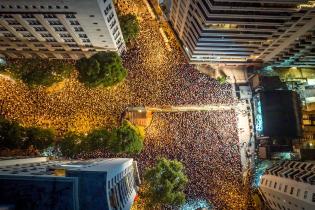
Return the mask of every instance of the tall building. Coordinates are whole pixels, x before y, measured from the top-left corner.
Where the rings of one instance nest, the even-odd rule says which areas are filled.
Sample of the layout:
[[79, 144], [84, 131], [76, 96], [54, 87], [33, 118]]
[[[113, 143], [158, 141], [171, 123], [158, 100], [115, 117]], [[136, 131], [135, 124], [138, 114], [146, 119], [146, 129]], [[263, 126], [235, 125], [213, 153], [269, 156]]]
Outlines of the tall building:
[[60, 1], [50, 0], [0, 0], [0, 55], [15, 58], [23, 57], [28, 58], [37, 57], [55, 59], [78, 59], [82, 57], [90, 56], [97, 51], [115, 51], [120, 53], [126, 49], [125, 45], [114, 5], [112, 0], [64, 0]]
[[315, 2], [304, 0], [259, 0], [261, 1], [250, 0], [173, 0], [171, 5], [170, 14], [170, 20], [174, 29], [182, 43], [184, 49], [191, 63], [198, 64], [209, 64], [220, 63], [238, 65], [261, 64], [261, 63], [278, 66], [311, 66], [315, 64]]
[[16, 209], [32, 210], [55, 209], [53, 210], [69, 209], [78, 210], [129, 210], [136, 195], [137, 186], [140, 182], [137, 169], [137, 164], [131, 159], [126, 158], [98, 159], [83, 161], [65, 161], [49, 160], [43, 156], [38, 158], [0, 160], [0, 191], [6, 193], [1, 193], [0, 200], [0, 206], [4, 204], [12, 206]]
[[267, 169], [265, 173], [262, 177], [259, 189], [265, 202], [273, 209], [278, 210], [311, 210], [315, 209], [315, 164], [310, 162], [283, 161]]

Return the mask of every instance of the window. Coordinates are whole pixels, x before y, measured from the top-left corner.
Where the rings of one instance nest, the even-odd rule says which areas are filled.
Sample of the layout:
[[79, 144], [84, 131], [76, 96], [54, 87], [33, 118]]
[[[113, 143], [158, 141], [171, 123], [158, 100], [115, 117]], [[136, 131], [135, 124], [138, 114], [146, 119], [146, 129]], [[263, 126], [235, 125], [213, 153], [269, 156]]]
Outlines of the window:
[[282, 189], [282, 184], [280, 182], [279, 186], [278, 190], [279, 189], [280, 192]]
[[66, 18], [75, 18], [75, 15], [73, 14], [66, 14]]
[[29, 33], [25, 33], [24, 35], [23, 33], [23, 37], [33, 37], [33, 35]]
[[261, 186], [262, 184], [263, 186], [264, 178], [262, 178], [261, 182]]
[[82, 38], [87, 38], [87, 35], [85, 34], [79, 34], [79, 37]]
[[308, 191], [304, 191], [304, 199], [307, 199]]
[[315, 193], [313, 193], [312, 196], [312, 202], [315, 202]]
[[15, 30], [18, 31], [28, 31], [23, 27], [15, 27]]
[[45, 40], [48, 42], [55, 42], [55, 39], [51, 38], [46, 38]]
[[64, 27], [54, 27], [55, 31], [66, 31], [66, 28]]
[[287, 192], [287, 187], [289, 186], [285, 185], [284, 192]]
[[74, 27], [74, 28], [76, 32], [81, 31], [83, 31], [83, 28], [81, 27]]
[[64, 39], [65, 42], [75, 42], [74, 39]]
[[7, 21], [9, 25], [20, 25], [18, 21], [14, 20], [5, 20]]
[[33, 28], [37, 31], [45, 31], [47, 30], [43, 27], [35, 27]]
[[28, 24], [31, 25], [41, 25], [39, 21], [35, 20], [27, 20]]
[[110, 29], [111, 29], [115, 26], [116, 22], [116, 20], [115, 20], [111, 22], [110, 25]]
[[269, 182], [269, 187], [271, 187], [272, 183], [272, 181]]
[[62, 25], [62, 23], [60, 21], [56, 20], [51, 20], [49, 21], [48, 21], [50, 25]]
[[80, 25], [78, 21], [74, 20], [70, 20], [70, 24], [73, 25]]
[[300, 189], [297, 189], [297, 191], [296, 196], [299, 197], [300, 193]]
[[109, 11], [112, 9], [112, 5], [110, 3], [105, 9], [104, 11], [105, 15], [108, 15]]
[[111, 12], [111, 13], [107, 18], [108, 23], [111, 21], [114, 16], [113, 12]]
[[266, 180], [265, 185], [266, 187], [268, 183], [268, 180]]
[[274, 187], [276, 190], [277, 184], [277, 182], [274, 183]]
[[33, 18], [35, 17], [31, 14], [22, 14], [22, 16], [21, 14], [22, 18]]
[[57, 17], [53, 14], [44, 14], [44, 18], [55, 18]]
[[89, 15], [89, 17], [96, 17], [93, 15]]
[[68, 6], [64, 6], [64, 9], [68, 9]]
[[292, 196], [294, 189], [294, 187], [291, 187], [290, 193]]
[[71, 37], [71, 35], [67, 33], [60, 33], [59, 36], [62, 37]]

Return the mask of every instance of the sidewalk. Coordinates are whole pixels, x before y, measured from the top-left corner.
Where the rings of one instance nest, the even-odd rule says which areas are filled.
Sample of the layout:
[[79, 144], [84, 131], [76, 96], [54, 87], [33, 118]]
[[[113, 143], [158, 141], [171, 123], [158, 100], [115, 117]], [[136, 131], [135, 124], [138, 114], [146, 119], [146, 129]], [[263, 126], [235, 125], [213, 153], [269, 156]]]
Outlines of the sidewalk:
[[238, 124], [237, 122], [238, 130], [239, 142], [241, 159], [243, 175], [244, 174], [245, 176], [248, 169], [253, 167], [254, 165], [255, 143], [254, 139], [253, 122], [252, 112], [251, 107], [250, 100], [243, 100], [238, 103], [236, 110], [237, 118]]

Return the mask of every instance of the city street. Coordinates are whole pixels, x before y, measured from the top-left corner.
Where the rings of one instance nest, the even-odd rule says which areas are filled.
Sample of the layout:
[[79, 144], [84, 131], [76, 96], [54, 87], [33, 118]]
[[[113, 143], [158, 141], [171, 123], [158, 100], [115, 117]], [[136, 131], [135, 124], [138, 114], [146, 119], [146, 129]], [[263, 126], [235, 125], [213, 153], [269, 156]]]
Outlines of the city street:
[[[128, 47], [128, 51], [123, 56], [124, 65], [128, 70], [128, 75], [125, 81], [112, 88], [88, 88], [78, 82], [76, 73], [55, 89], [35, 88], [31, 89], [21, 83], [0, 78], [0, 98], [3, 105], [1, 111], [7, 118], [17, 120], [24, 126], [37, 126], [55, 129], [58, 135], [62, 135], [69, 131], [86, 134], [94, 128], [103, 127], [116, 127], [119, 123], [119, 117], [126, 107], [135, 106], [160, 107], [174, 107], [177, 112], [169, 112], [155, 113], [151, 125], [147, 128], [144, 149], [141, 154], [133, 157], [138, 161], [140, 175], [144, 172], [145, 168], [152, 166], [156, 159], [161, 156], [182, 161], [186, 168], [189, 183], [185, 191], [188, 197], [194, 199], [200, 198], [209, 200], [219, 209], [246, 209], [248, 198], [246, 192], [247, 186], [243, 187], [242, 172], [243, 172], [240, 151], [239, 131], [237, 113], [234, 108], [239, 102], [233, 95], [232, 85], [228, 84], [222, 84], [204, 74], [199, 73], [193, 66], [188, 64], [186, 59], [174, 39], [168, 39], [171, 50], [168, 50], [160, 30], [160, 25], [151, 15], [146, 4], [141, 0], [129, 0], [127, 1], [119, 1], [119, 8], [122, 13], [135, 13], [139, 20], [141, 29], [139, 38]], [[105, 151], [96, 151], [88, 154], [81, 154], [80, 158], [113, 157]]]

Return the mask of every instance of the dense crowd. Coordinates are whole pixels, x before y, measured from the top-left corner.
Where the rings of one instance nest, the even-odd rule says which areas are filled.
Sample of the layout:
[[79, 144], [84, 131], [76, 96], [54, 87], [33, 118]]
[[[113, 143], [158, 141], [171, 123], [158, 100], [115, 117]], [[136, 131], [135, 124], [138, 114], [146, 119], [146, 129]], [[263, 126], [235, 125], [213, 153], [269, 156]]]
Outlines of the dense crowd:
[[[246, 209], [247, 201], [246, 189], [242, 183], [241, 166], [239, 148], [236, 125], [236, 119], [235, 112], [231, 111], [216, 111], [214, 112], [193, 112], [171, 113], [156, 113], [151, 124], [147, 129], [144, 149], [139, 155], [131, 156], [137, 160], [140, 173], [143, 173], [147, 167], [153, 166], [156, 161], [159, 157], [166, 157], [170, 159], [176, 159], [182, 162], [185, 166], [186, 173], [189, 179], [189, 183], [185, 191], [189, 199], [205, 199], [211, 201], [217, 209]], [[113, 157], [113, 156], [102, 151], [98, 151], [88, 154], [82, 155], [81, 158]]]
[[[125, 13], [134, 12], [140, 20], [141, 33], [139, 38], [130, 45], [128, 50], [123, 56], [124, 64], [129, 72], [126, 80], [112, 88], [99, 88], [89, 89], [77, 81], [75, 72], [68, 80], [49, 89], [41, 88], [30, 89], [23, 84], [0, 78], [0, 91], [1, 113], [11, 119], [16, 119], [26, 126], [34, 125], [55, 128], [60, 135], [68, 131], [76, 131], [85, 133], [93, 128], [103, 126], [116, 126], [120, 115], [127, 106], [197, 105], [218, 104], [226, 104], [231, 105], [236, 102], [232, 95], [231, 85], [227, 84], [221, 85], [215, 80], [196, 71], [193, 66], [188, 64], [183, 54], [179, 49], [177, 44], [171, 40], [172, 51], [168, 51], [159, 32], [159, 24], [151, 16], [142, 0], [119, 1], [120, 12]], [[209, 199], [219, 209], [244, 209], [245, 201], [242, 191], [241, 168], [235, 112], [231, 111], [219, 111], [215, 112], [199, 112], [154, 114], [152, 125], [147, 130], [144, 151], [137, 157], [141, 174], [145, 167], [151, 166], [159, 156], [174, 158], [183, 162], [190, 181], [186, 191], [188, 197]], [[98, 151], [91, 154], [83, 154], [82, 158], [103, 157], [109, 156], [104, 152]]]

